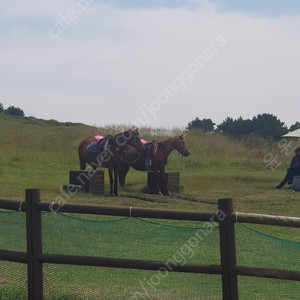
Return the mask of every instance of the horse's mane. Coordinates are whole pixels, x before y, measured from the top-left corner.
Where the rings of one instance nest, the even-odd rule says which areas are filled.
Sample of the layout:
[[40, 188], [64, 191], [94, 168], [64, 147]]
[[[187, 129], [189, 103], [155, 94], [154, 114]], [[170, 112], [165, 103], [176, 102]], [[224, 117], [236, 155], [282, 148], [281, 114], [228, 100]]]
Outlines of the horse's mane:
[[[121, 136], [125, 134], [126, 133], [131, 133], [129, 134], [134, 135], [135, 130], [134, 130], [128, 129], [130, 130], [126, 130], [113, 136], [109, 136], [112, 137], [114, 139], [115, 139], [119, 136]], [[137, 130], [136, 132], [138, 133]]]
[[161, 142], [158, 142], [161, 144], [165, 146], [166, 146], [166, 145], [170, 140], [174, 140], [179, 136], [174, 136], [176, 137], [171, 137]]

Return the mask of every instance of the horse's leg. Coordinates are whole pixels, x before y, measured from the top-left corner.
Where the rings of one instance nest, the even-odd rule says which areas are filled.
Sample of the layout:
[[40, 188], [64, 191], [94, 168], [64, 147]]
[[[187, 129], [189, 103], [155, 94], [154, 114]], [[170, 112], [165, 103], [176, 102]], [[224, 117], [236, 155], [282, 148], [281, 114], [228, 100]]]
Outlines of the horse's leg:
[[117, 196], [118, 196], [118, 180], [119, 172], [119, 168], [117, 167], [118, 168], [114, 168], [114, 195]]
[[163, 195], [171, 195], [171, 194], [168, 190], [167, 182], [166, 179], [165, 168], [161, 168], [159, 174], [160, 182], [162, 186], [161, 193], [162, 191]]
[[130, 165], [122, 162], [120, 167], [119, 174], [119, 182], [121, 186], [124, 186], [125, 184], [125, 179], [128, 172], [130, 168]]
[[130, 165], [128, 164], [125, 165], [124, 174], [124, 185], [125, 183], [125, 179], [128, 172], [130, 168]]
[[153, 171], [154, 179], [155, 190], [157, 194], [162, 195], [161, 190], [160, 192], [159, 181], [159, 176], [158, 171], [157, 169]]
[[126, 171], [126, 164], [123, 162], [122, 161], [120, 166], [119, 173], [119, 182], [121, 186], [124, 186], [125, 184]]
[[124, 177], [124, 165], [125, 164], [121, 163], [119, 171], [119, 182], [121, 186], [124, 186], [125, 182]]
[[113, 170], [110, 168], [108, 168], [109, 177], [110, 181], [110, 193], [112, 196], [113, 192]]

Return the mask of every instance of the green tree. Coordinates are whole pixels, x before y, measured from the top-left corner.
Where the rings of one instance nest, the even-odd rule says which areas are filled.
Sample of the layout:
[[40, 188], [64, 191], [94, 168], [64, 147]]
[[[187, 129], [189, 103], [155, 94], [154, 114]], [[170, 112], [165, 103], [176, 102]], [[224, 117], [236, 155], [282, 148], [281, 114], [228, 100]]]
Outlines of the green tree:
[[196, 119], [195, 119], [188, 123], [186, 129], [190, 130], [195, 129], [200, 129], [204, 131], [213, 131], [215, 123], [213, 123], [211, 119], [204, 119], [200, 120], [197, 116]]
[[15, 116], [21, 116], [23, 117], [25, 115], [23, 110], [18, 107], [13, 106], [9, 106], [8, 108], [4, 110], [4, 113], [7, 114]]
[[245, 121], [242, 117], [238, 117], [240, 118], [234, 120], [233, 118], [227, 117], [221, 124], [217, 126], [217, 130], [226, 135], [236, 138], [241, 138], [246, 136], [252, 133], [253, 129], [251, 120], [247, 119]]
[[260, 114], [255, 117], [252, 118], [253, 133], [264, 138], [271, 138], [275, 140], [279, 140], [282, 136], [288, 132], [287, 128], [284, 124], [284, 122], [282, 122], [275, 116], [271, 114], [263, 113], [265, 114]]
[[290, 126], [289, 131], [293, 131], [299, 129], [300, 129], [300, 123], [297, 121], [296, 123]]
[[217, 130], [226, 135], [231, 136], [235, 138], [242, 138], [247, 136], [251, 134], [265, 138], [271, 139], [278, 140], [288, 131], [286, 126], [275, 116], [271, 114], [263, 113], [265, 114], [260, 114], [252, 118], [252, 120], [248, 119], [245, 120], [240, 117], [234, 120], [228, 116], [221, 124], [217, 126]]
[[3, 105], [4, 104], [0, 103], [0, 113], [3, 113], [4, 110]]

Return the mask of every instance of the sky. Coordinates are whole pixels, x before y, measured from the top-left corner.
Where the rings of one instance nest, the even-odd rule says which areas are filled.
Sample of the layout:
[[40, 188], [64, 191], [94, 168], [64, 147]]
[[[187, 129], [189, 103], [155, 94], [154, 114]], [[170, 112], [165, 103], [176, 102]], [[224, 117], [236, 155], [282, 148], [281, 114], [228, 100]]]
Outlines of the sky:
[[6, 107], [12, 105], [22, 108], [26, 115], [46, 119], [55, 119], [62, 122], [79, 122], [91, 125], [127, 124], [138, 127], [184, 127], [195, 118], [210, 119], [218, 125], [227, 117], [247, 119], [262, 113], [274, 114], [289, 126], [299, 121], [300, 35], [300, 1], [296, 0], [139, 0], [22, 0], [2, 0], [0, 4], [0, 102]]

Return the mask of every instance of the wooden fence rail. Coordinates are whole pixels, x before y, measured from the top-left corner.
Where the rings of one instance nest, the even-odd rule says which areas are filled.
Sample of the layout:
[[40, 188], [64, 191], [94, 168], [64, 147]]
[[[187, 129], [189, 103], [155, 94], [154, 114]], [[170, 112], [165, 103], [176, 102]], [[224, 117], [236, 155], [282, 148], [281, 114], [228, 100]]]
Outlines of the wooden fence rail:
[[232, 215], [232, 219], [234, 222], [247, 223], [278, 226], [284, 226], [289, 227], [300, 228], [300, 218], [292, 217], [276, 216], [270, 215], [266, 215], [249, 213], [233, 212]]
[[[300, 271], [292, 271], [264, 268], [256, 268], [236, 265], [235, 226], [235, 222], [240, 222], [293, 227], [300, 228], [300, 218], [293, 218], [253, 214], [239, 213], [233, 211], [233, 199], [218, 199], [218, 211], [214, 213], [205, 213], [190, 211], [145, 209], [141, 208], [132, 208], [69, 204], [61, 205], [54, 203], [46, 203], [40, 202], [40, 191], [36, 189], [30, 189], [25, 191], [25, 202], [0, 198], [0, 208], [26, 212], [27, 253], [0, 249], [0, 260], [27, 264], [28, 300], [43, 300], [43, 263], [76, 265], [149, 270], [159, 270], [166, 265], [166, 262], [128, 259], [51, 254], [42, 254], [41, 211], [56, 211], [68, 213], [89, 214], [136, 217], [213, 222], [219, 222], [220, 255], [221, 259], [220, 265], [207, 265], [203, 264], [179, 263], [173, 266], [171, 272], [178, 272], [212, 274], [222, 275], [222, 286], [223, 300], [238, 300], [238, 276], [250, 276], [300, 281]], [[219, 212], [222, 217], [215, 218]]]

